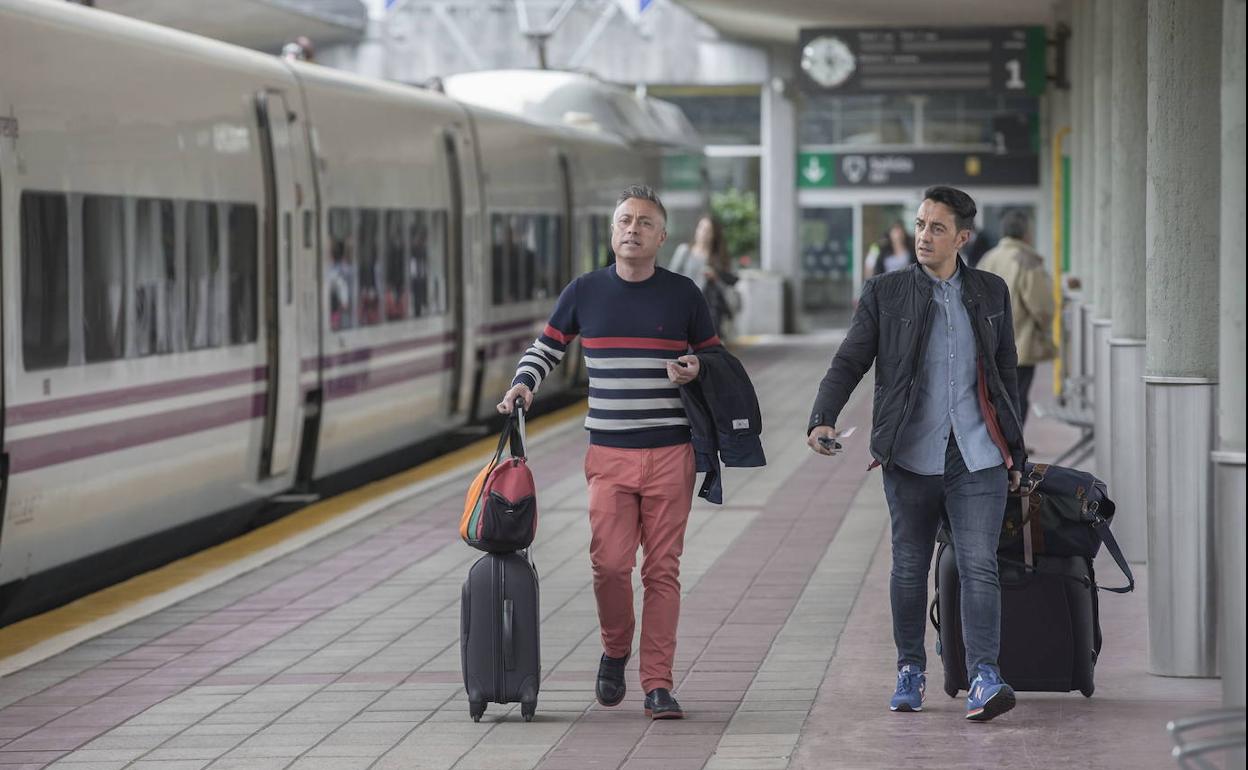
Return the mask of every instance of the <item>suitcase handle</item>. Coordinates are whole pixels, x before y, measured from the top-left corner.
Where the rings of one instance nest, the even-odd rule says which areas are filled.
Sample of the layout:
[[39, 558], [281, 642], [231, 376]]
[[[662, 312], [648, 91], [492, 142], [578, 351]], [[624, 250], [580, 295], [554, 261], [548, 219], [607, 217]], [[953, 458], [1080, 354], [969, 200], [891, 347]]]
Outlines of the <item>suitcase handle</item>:
[[939, 609], [938, 604], [939, 596], [933, 598], [929, 606], [929, 618], [936, 632], [939, 634], [941, 628], [939, 616]]
[[515, 669], [514, 654], [513, 609], [513, 600], [504, 598], [502, 612], [502, 623], [503, 645], [504, 668], [509, 671]]

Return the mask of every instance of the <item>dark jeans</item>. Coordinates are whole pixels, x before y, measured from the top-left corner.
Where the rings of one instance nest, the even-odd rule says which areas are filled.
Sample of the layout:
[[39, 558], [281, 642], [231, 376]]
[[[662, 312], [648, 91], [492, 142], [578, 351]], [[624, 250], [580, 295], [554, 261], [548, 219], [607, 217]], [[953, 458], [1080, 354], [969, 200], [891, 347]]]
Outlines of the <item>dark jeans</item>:
[[1033, 383], [1035, 372], [1035, 365], [1026, 366], [1020, 365], [1017, 368], [1019, 407], [1020, 411], [1019, 416], [1023, 425], [1025, 425], [1027, 419], [1030, 404], [1029, 393]]
[[944, 476], [919, 475], [898, 467], [884, 471], [884, 486], [891, 517], [893, 559], [890, 586], [894, 638], [898, 653], [898, 667], [912, 663], [926, 670], [925, 637], [928, 575], [942, 513], [947, 516], [952, 534], [960, 578], [962, 620], [968, 678], [973, 679], [980, 664], [996, 668], [1000, 642], [1001, 599], [996, 554], [1008, 489], [1008, 477], [1004, 464], [976, 472], [967, 470], [955, 441], [948, 442]]

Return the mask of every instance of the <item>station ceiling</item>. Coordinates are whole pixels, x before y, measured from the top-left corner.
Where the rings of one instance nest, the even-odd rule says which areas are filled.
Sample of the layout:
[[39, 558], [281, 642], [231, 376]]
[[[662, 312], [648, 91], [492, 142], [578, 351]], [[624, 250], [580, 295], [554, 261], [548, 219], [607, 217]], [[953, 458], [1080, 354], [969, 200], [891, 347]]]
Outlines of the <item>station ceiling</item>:
[[319, 46], [362, 39], [367, 25], [367, 10], [360, 0], [213, 0], [209, 2], [170, 2], [166, 0], [95, 0], [95, 7], [109, 11], [262, 51], [276, 52], [297, 36], [305, 35]]
[[816, 26], [986, 26], [1048, 24], [1054, 20], [1054, 3], [1047, 0], [869, 0], [738, 0], [675, 0], [727, 37], [758, 43], [797, 43], [800, 28]]

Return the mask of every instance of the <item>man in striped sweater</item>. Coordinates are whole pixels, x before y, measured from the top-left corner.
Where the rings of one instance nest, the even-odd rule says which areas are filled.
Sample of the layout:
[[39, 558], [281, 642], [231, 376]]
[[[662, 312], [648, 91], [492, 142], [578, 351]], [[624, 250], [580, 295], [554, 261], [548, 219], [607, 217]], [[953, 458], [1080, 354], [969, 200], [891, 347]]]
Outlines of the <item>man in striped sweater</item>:
[[639, 671], [648, 717], [680, 718], [684, 715], [670, 691], [680, 602], [679, 561], [692, 499], [695, 471], [689, 423], [680, 400], [679, 386], [697, 379], [700, 369], [695, 352], [720, 344], [702, 294], [690, 279], [656, 266], [656, 254], [666, 238], [666, 211], [652, 188], [634, 185], [622, 193], [613, 216], [612, 241], [616, 264], [577, 277], [564, 289], [543, 332], [521, 358], [512, 384], [497, 409], [510, 414], [517, 397], [530, 404], [542, 381], [562, 359], [571, 340], [580, 333], [589, 375], [589, 412], [584, 424], [591, 436], [584, 467], [589, 488], [590, 552], [603, 647], [596, 687], [597, 700], [606, 707], [620, 704], [626, 692], [624, 669], [632, 649], [634, 618], [631, 576], [639, 543], [644, 547], [641, 575], [644, 589]]

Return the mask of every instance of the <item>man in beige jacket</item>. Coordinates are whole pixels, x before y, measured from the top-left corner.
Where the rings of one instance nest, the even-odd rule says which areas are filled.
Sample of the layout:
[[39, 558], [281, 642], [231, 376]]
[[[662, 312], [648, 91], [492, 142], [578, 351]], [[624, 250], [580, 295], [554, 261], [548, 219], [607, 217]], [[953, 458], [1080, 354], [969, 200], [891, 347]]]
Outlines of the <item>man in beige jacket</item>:
[[1018, 386], [1020, 417], [1025, 423], [1029, 407], [1029, 392], [1034, 376], [1036, 364], [1056, 358], [1057, 348], [1053, 340], [1052, 326], [1055, 310], [1051, 277], [1045, 268], [1043, 259], [1029, 244], [1029, 224], [1027, 216], [1019, 210], [1010, 210], [1002, 218], [1001, 227], [1003, 236], [997, 245], [982, 258], [977, 267], [1002, 277], [1008, 285], [1012, 307], [1015, 341], [1018, 353]]

